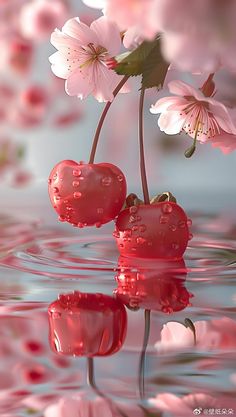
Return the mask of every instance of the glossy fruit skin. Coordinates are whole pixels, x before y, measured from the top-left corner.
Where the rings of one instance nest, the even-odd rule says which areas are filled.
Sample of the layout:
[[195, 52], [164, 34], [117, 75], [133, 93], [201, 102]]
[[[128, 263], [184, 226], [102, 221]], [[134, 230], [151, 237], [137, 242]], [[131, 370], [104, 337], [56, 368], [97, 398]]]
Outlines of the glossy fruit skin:
[[118, 262], [118, 273], [115, 278], [117, 282], [117, 287], [114, 291], [115, 296], [130, 309], [148, 309], [154, 311], [159, 311], [168, 314], [180, 311], [191, 305], [189, 300], [194, 296], [186, 290], [185, 283], [187, 272], [186, 267], [183, 259], [177, 261], [147, 260], [124, 257], [120, 256]]
[[92, 164], [79, 163], [69, 160], [65, 160], [60, 162], [54, 167], [49, 176], [48, 185], [49, 194], [51, 202], [55, 210], [59, 215], [59, 220], [68, 222], [77, 227], [92, 226], [100, 226], [114, 219], [120, 211], [124, 203], [126, 195], [126, 183], [125, 176], [118, 167], [108, 163]]
[[133, 206], [121, 211], [116, 220], [116, 228], [113, 235], [115, 236], [120, 254], [124, 256], [131, 257], [166, 259], [181, 259], [186, 249], [188, 241], [191, 237], [188, 225], [189, 221], [183, 209], [178, 204], [171, 202], [160, 202], [156, 204]]
[[127, 315], [124, 305], [118, 300], [112, 297], [102, 294], [97, 294], [83, 293], [76, 291], [73, 293], [60, 295], [58, 299], [50, 304], [48, 309], [49, 327], [50, 328], [49, 335], [50, 346], [54, 352], [65, 355], [93, 357], [94, 356], [106, 356], [114, 354], [121, 349], [125, 339], [127, 327]]

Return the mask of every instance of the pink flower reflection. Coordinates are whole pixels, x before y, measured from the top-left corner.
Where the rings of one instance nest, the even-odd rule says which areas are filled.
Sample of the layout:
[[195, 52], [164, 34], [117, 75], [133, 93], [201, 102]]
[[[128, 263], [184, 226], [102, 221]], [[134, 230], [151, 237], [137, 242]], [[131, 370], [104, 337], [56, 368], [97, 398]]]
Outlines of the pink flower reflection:
[[[228, 398], [224, 398], [214, 397], [208, 394], [202, 393], [198, 393], [186, 395], [182, 397], [182, 398], [170, 393], [164, 393], [156, 396], [156, 397], [149, 400], [150, 404], [162, 411], [170, 413], [172, 417], [189, 417], [194, 414], [198, 415], [202, 414], [204, 409], [210, 410], [209, 409], [227, 408], [227, 411], [235, 407], [236, 403], [235, 401]], [[194, 410], [199, 410], [199, 412], [193, 413]]]
[[[212, 350], [218, 349], [223, 350], [231, 350], [236, 348], [236, 322], [230, 318], [224, 317], [223, 318], [209, 321], [200, 321], [194, 322], [196, 333], [196, 345], [197, 349]], [[176, 322], [169, 322], [163, 326], [161, 333], [161, 340], [155, 344], [156, 349], [160, 352], [177, 351], [175, 350], [191, 349], [195, 347], [193, 332], [180, 323]]]
[[144, 417], [143, 411], [136, 405], [126, 405], [114, 404], [109, 400], [105, 398], [100, 397], [96, 397], [93, 399], [88, 399], [84, 393], [74, 394], [66, 397], [62, 397], [58, 402], [46, 408], [44, 415], [44, 417], [99, 417], [120, 417], [122, 414], [118, 411], [121, 410], [128, 417]]

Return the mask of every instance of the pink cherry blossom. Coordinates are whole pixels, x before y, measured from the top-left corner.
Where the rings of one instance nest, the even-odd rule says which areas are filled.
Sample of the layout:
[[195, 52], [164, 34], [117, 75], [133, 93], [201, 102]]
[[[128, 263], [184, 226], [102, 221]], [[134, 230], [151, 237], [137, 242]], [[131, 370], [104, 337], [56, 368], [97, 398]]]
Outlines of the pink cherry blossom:
[[[236, 345], [236, 322], [230, 318], [224, 317], [220, 319], [208, 321], [198, 321], [194, 323], [196, 334], [196, 348], [208, 350], [220, 349], [225, 350], [235, 349]], [[191, 349], [195, 348], [194, 336], [192, 330], [177, 322], [169, 322], [164, 325], [161, 331], [161, 339], [154, 345], [159, 352], [165, 352], [178, 350]]]
[[213, 396], [203, 393], [197, 393], [186, 395], [181, 398], [171, 393], [164, 393], [156, 396], [156, 398], [149, 399], [149, 403], [160, 410], [166, 412], [171, 413], [171, 416], [176, 417], [188, 417], [192, 416], [195, 409], [200, 409], [202, 412], [204, 409], [221, 408], [225, 407], [227, 403], [227, 410], [236, 405], [234, 401], [222, 398], [214, 398]]
[[50, 57], [50, 61], [52, 65], [52, 70], [58, 77], [66, 79], [66, 92], [72, 96], [76, 95], [81, 99], [85, 98], [90, 94], [94, 95], [98, 101], [111, 101], [113, 98], [113, 90], [122, 78], [113, 71], [108, 69], [106, 65], [106, 60], [113, 56], [118, 54], [121, 46], [121, 42], [120, 33], [117, 26], [105, 17], [101, 17], [93, 22], [90, 27], [81, 22], [78, 17], [68, 20], [61, 31], [55, 30], [51, 37], [51, 43], [59, 50]]
[[156, 5], [156, 0], [147, 0], [143, 1], [137, 0], [99, 0], [101, 1], [93, 0], [82, 0], [85, 4], [91, 7], [102, 9], [104, 14], [118, 25], [121, 31], [131, 30], [132, 34], [134, 31], [139, 39], [141, 37], [148, 39], [152, 39], [156, 35], [157, 31], [157, 21], [155, 13]]
[[223, 66], [232, 71], [236, 71], [236, 63], [234, 58], [236, 49], [236, 29], [235, 25], [236, 5], [234, 0], [223, 1], [207, 0], [156, 0], [156, 17], [159, 27], [163, 34], [163, 52], [167, 60], [174, 63], [179, 69], [187, 71], [202, 71], [213, 72]]
[[206, 97], [200, 89], [196, 89], [188, 84], [178, 80], [169, 82], [168, 87], [173, 96], [160, 98], [150, 109], [151, 113], [156, 114], [161, 113], [158, 123], [161, 130], [170, 135], [177, 134], [184, 131], [191, 137], [197, 139], [200, 143], [211, 142], [212, 146], [219, 147], [223, 153], [228, 153], [236, 149], [236, 128], [233, 123], [226, 107], [221, 103], [211, 97]]
[[144, 37], [147, 39], [152, 39], [156, 35], [158, 30], [157, 25], [157, 20], [155, 14], [156, 0], [148, 0], [144, 1], [136, 0], [107, 0], [104, 9], [104, 14], [117, 23], [121, 30], [126, 30], [133, 27], [139, 35]]
[[24, 37], [34, 40], [42, 40], [47, 39], [52, 31], [57, 27], [62, 25], [65, 20], [68, 12], [64, 4], [60, 0], [56, 0], [48, 2], [48, 0], [37, 0], [26, 3], [22, 8], [20, 15], [20, 25], [21, 31]]

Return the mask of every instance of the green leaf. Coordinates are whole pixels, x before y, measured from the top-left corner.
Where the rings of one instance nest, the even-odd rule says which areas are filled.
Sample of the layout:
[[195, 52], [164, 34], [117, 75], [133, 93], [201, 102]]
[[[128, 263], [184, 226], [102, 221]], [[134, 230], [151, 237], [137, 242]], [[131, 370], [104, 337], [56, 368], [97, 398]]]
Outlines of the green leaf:
[[145, 41], [140, 45], [133, 51], [127, 55], [127, 53], [121, 55], [116, 58], [118, 64], [115, 70], [119, 75], [123, 75], [134, 76], [141, 75], [143, 72], [145, 62], [148, 58], [150, 53], [155, 46], [158, 41], [156, 40], [151, 42]]
[[164, 82], [169, 65], [164, 59], [161, 52], [161, 46], [160, 39], [158, 39], [155, 44], [144, 63], [142, 75], [142, 87], [146, 89], [148, 88], [157, 87], [159, 88], [162, 87]]

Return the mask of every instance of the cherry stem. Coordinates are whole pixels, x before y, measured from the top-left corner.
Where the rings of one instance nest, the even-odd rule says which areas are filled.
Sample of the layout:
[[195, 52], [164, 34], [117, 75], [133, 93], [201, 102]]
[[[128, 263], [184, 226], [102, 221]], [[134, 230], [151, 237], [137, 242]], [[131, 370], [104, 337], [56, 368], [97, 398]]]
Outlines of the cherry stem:
[[100, 395], [103, 396], [102, 392], [101, 394], [100, 392], [96, 385], [95, 381], [94, 370], [94, 362], [93, 358], [88, 357], [87, 360], [87, 379], [88, 385]]
[[89, 386], [95, 391], [97, 395], [105, 399], [112, 410], [114, 407], [115, 409], [121, 417], [128, 417], [127, 415], [114, 404], [112, 402], [102, 391], [100, 391], [96, 384], [95, 380], [94, 371], [94, 359], [90, 357], [88, 357], [87, 360], [87, 381]]
[[150, 332], [150, 323], [151, 311], [149, 310], [145, 310], [145, 315], [144, 313], [145, 319], [145, 326], [143, 342], [142, 350], [141, 352], [139, 364], [139, 377], [138, 381], [139, 385], [139, 395], [141, 399], [144, 399], [145, 395], [145, 363], [146, 353]]
[[144, 202], [146, 204], [150, 204], [150, 200], [149, 196], [147, 180], [145, 164], [144, 146], [143, 123], [143, 115], [144, 97], [145, 91], [146, 90], [142, 89], [140, 94], [139, 109], [139, 142], [140, 162], [140, 169], [142, 186]]
[[[93, 142], [89, 160], [89, 164], [93, 164], [94, 162], [96, 152], [100, 134], [101, 132], [102, 127], [108, 111], [110, 107], [114, 100], [113, 101], [107, 102], [105, 106], [99, 121], [95, 134]], [[117, 86], [113, 92], [113, 93], [114, 99], [118, 93], [124, 85], [128, 79], [129, 77], [130, 76], [125, 76], [120, 82]]]

